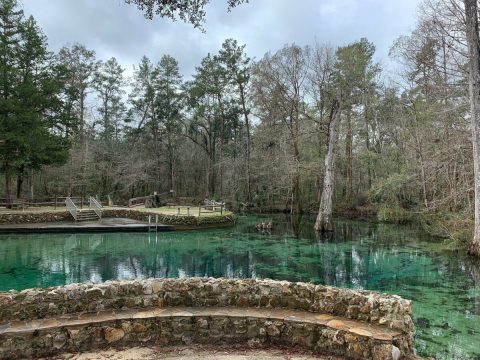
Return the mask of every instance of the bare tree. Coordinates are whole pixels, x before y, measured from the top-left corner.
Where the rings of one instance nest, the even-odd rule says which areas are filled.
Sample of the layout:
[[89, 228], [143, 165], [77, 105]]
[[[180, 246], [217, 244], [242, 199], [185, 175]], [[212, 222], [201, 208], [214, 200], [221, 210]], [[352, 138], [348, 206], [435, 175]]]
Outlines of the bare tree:
[[477, 0], [464, 0], [466, 21], [467, 26], [466, 31], [469, 56], [469, 84], [470, 98], [473, 148], [474, 156], [475, 195], [475, 224], [473, 241], [470, 246], [469, 252], [480, 257], [480, 46], [478, 16], [478, 9]]
[[332, 216], [332, 205], [333, 201], [334, 179], [335, 153], [335, 147], [337, 139], [337, 133], [340, 116], [340, 105], [338, 100], [334, 99], [331, 109], [329, 121], [328, 142], [328, 150], [325, 159], [325, 171], [322, 195], [321, 198], [320, 206], [316, 221], [314, 226], [316, 231], [333, 231]]
[[300, 145], [302, 125], [305, 119], [306, 107], [306, 101], [309, 67], [309, 48], [302, 48], [296, 45], [290, 45], [283, 48], [273, 55], [267, 54], [257, 65], [255, 73], [254, 88], [257, 105], [262, 111], [275, 119], [277, 124], [286, 128], [289, 132], [292, 149], [292, 154], [295, 164], [292, 175], [291, 208], [293, 212], [301, 212], [300, 193]]

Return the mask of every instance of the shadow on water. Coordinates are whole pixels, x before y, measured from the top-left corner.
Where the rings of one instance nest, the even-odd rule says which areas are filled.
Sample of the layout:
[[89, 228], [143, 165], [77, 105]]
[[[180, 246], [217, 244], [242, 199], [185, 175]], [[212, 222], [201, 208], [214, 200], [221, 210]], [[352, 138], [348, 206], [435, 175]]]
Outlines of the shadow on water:
[[[99, 282], [111, 279], [129, 279], [139, 277], [171, 277], [200, 276], [284, 279], [294, 281], [304, 281], [358, 289], [367, 289], [397, 294], [414, 301], [414, 315], [417, 329], [416, 344], [419, 354], [435, 356], [440, 359], [474, 359], [480, 356], [480, 265], [462, 252], [442, 250], [441, 243], [413, 227], [371, 223], [361, 221], [341, 220], [335, 222], [335, 232], [326, 234], [316, 234], [313, 229], [313, 217], [269, 216], [242, 216], [235, 228], [187, 232], [130, 234], [92, 234], [65, 235], [59, 234], [27, 235], [0, 235], [0, 290], [42, 287], [88, 281]], [[274, 227], [270, 232], [259, 232], [254, 224], [273, 218]]]

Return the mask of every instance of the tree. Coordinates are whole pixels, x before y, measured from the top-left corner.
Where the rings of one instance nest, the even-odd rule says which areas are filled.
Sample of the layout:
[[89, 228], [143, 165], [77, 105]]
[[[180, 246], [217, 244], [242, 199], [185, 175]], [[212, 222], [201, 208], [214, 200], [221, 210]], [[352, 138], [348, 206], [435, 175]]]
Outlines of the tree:
[[[129, 112], [130, 122], [136, 122], [137, 130], [129, 130], [129, 136], [134, 144], [140, 140], [145, 149], [145, 159], [153, 165], [148, 166], [155, 177], [155, 187], [156, 191], [164, 190], [162, 175], [168, 172], [168, 190], [175, 190], [175, 176], [176, 150], [178, 146], [178, 135], [180, 131], [180, 119], [183, 106], [182, 79], [179, 70], [177, 61], [169, 55], [164, 55], [158, 63], [154, 66], [148, 58], [144, 56], [134, 74], [133, 88], [128, 100], [131, 105]], [[166, 163], [167, 171], [164, 171], [163, 163]]]
[[98, 175], [96, 177], [100, 180], [100, 184], [95, 190], [101, 189], [104, 194], [114, 190], [114, 171], [121, 156], [117, 150], [121, 145], [121, 140], [123, 133], [123, 125], [126, 115], [126, 107], [123, 101], [124, 89], [125, 82], [123, 74], [124, 70], [114, 57], [105, 62], [101, 62], [99, 67], [95, 73], [93, 83], [93, 88], [97, 91], [97, 96], [100, 101], [100, 105], [97, 109], [100, 119], [94, 123], [100, 125], [100, 129], [98, 133], [100, 141], [95, 144], [94, 153], [94, 162], [91, 167], [90, 172], [95, 169]]
[[475, 222], [474, 235], [469, 250], [472, 255], [480, 256], [480, 46], [478, 16], [478, 9], [477, 0], [464, 0], [466, 25], [466, 33], [469, 57], [469, 85], [471, 114], [473, 150], [475, 195]]
[[164, 55], [156, 66], [155, 71], [154, 87], [156, 94], [156, 105], [158, 109], [158, 118], [161, 123], [165, 137], [166, 160], [168, 167], [169, 190], [175, 191], [175, 183], [176, 173], [175, 164], [179, 138], [177, 136], [180, 132], [180, 125], [181, 113], [183, 106], [182, 79], [176, 59], [168, 55]]
[[217, 142], [223, 144], [224, 128], [224, 118], [222, 114], [222, 108], [223, 104], [222, 95], [226, 84], [224, 72], [217, 58], [213, 57], [210, 54], [202, 60], [201, 64], [198, 68], [193, 81], [187, 84], [188, 90], [188, 102], [190, 107], [193, 111], [193, 119], [187, 125], [186, 132], [187, 136], [204, 150], [208, 158], [207, 185], [207, 196], [216, 196], [216, 176], [215, 165], [217, 153]]
[[333, 87], [333, 97], [328, 126], [328, 145], [325, 160], [325, 167], [323, 187], [317, 219], [314, 227], [316, 231], [333, 231], [332, 216], [332, 207], [334, 186], [336, 145], [341, 111], [346, 112], [347, 127], [346, 138], [346, 201], [351, 205], [353, 188], [353, 154], [352, 150], [353, 144], [352, 116], [353, 106], [362, 106], [364, 114], [366, 139], [366, 147], [368, 152], [370, 143], [369, 136], [368, 107], [366, 99], [367, 94], [371, 92], [374, 87], [373, 79], [378, 71], [377, 67], [371, 63], [375, 48], [366, 38], [347, 46], [338, 48], [336, 54], [336, 61], [332, 75]]
[[332, 103], [329, 122], [328, 135], [328, 149], [325, 158], [325, 171], [323, 187], [319, 210], [314, 227], [316, 231], [322, 232], [327, 231], [333, 231], [332, 216], [332, 209], [334, 185], [335, 150], [335, 147], [337, 139], [337, 132], [340, 119], [340, 103], [338, 99], [334, 99]]
[[239, 45], [237, 41], [233, 39], [225, 40], [219, 53], [219, 58], [222, 64], [225, 68], [227, 78], [235, 88], [245, 124], [246, 140], [246, 171], [247, 199], [250, 203], [252, 199], [251, 188], [251, 128], [249, 116], [251, 111], [248, 105], [248, 88], [250, 81], [252, 66], [252, 62], [250, 58], [245, 55], [245, 45]]
[[[373, 62], [373, 57], [375, 50], [374, 44], [369, 42], [366, 38], [363, 38], [347, 46], [339, 48], [337, 52], [337, 62], [336, 66], [337, 76], [337, 85], [342, 95], [342, 109], [346, 115], [346, 144], [345, 148], [346, 168], [345, 201], [348, 206], [352, 206], [353, 192], [353, 121], [357, 111], [359, 116], [362, 130], [360, 133], [365, 140], [365, 148], [367, 155], [372, 149], [371, 142], [371, 138], [375, 131], [372, 127], [373, 123], [371, 119], [374, 98], [376, 90], [375, 78], [380, 71], [379, 66]], [[367, 162], [368, 187], [370, 190], [372, 178], [371, 164]]]
[[302, 134], [302, 123], [306, 120], [307, 106], [306, 98], [307, 94], [306, 88], [309, 71], [309, 49], [300, 47], [296, 45], [290, 45], [283, 48], [272, 55], [268, 54], [256, 65], [255, 72], [254, 87], [256, 104], [263, 118], [269, 117], [278, 125], [283, 125], [288, 132], [291, 146], [291, 154], [293, 162], [292, 169], [288, 169], [291, 173], [291, 211], [301, 213], [300, 188], [300, 141]]
[[123, 87], [125, 83], [123, 75], [124, 70], [114, 57], [101, 64], [95, 74], [93, 85], [98, 94], [101, 104], [98, 110], [101, 117], [100, 123], [102, 127], [101, 137], [105, 141], [110, 142], [113, 138], [118, 139], [120, 131], [120, 122], [125, 111], [125, 108], [122, 99], [124, 92]]
[[82, 44], [73, 44], [72, 46], [61, 48], [58, 54], [58, 62], [68, 70], [68, 78], [67, 82], [71, 95], [72, 101], [75, 107], [75, 111], [79, 119], [80, 128], [79, 129], [80, 137], [83, 139], [85, 131], [85, 123], [86, 99], [89, 89], [92, 85], [94, 75], [99, 65], [95, 57], [95, 52], [87, 49]]
[[63, 90], [62, 71], [55, 65], [52, 54], [47, 51], [46, 39], [32, 17], [25, 19], [15, 0], [0, 1], [0, 70], [2, 86], [0, 96], [0, 134], [0, 154], [5, 177], [7, 202], [11, 200], [11, 177], [17, 175], [17, 196], [21, 195], [23, 177], [28, 170], [37, 170], [46, 165], [62, 164], [67, 160], [69, 143], [65, 136], [66, 130], [72, 123], [72, 119], [65, 113], [61, 95]]
[[0, 67], [1, 75], [0, 124], [0, 142], [2, 161], [2, 168], [5, 174], [5, 195], [7, 202], [11, 202], [11, 180], [14, 170], [18, 144], [15, 123], [15, 112], [16, 108], [15, 89], [18, 83], [18, 56], [21, 50], [22, 33], [19, 25], [24, 19], [23, 11], [17, 9], [18, 6], [16, 0], [0, 1]]
[[[156, 16], [165, 17], [175, 20], [179, 17], [182, 21], [191, 23], [196, 28], [201, 28], [201, 27], [206, 15], [204, 8], [210, 1], [210, 0], [141, 0], [124, 0], [128, 4], [134, 4], [144, 13], [146, 18], [152, 19]], [[228, 8], [229, 11], [236, 6], [249, 1], [247, 0], [227, 0]]]

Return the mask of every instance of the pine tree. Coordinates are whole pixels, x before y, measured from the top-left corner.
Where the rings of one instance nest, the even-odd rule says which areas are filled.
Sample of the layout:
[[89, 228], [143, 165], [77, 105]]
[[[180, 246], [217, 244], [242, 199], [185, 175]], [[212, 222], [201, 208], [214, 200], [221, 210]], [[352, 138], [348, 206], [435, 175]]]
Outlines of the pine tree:
[[18, 56], [20, 52], [20, 43], [22, 39], [21, 29], [19, 25], [24, 19], [23, 11], [18, 9], [18, 5], [16, 0], [2, 0], [0, 3], [0, 74], [1, 78], [0, 95], [0, 148], [1, 166], [5, 176], [5, 195], [7, 202], [11, 202], [11, 179], [14, 174], [15, 158], [18, 151], [17, 147], [15, 121], [16, 89], [19, 77], [18, 65]]
[[86, 98], [90, 88], [92, 87], [93, 77], [98, 66], [98, 62], [95, 57], [95, 52], [87, 49], [82, 44], [74, 44], [69, 47], [63, 47], [58, 54], [58, 62], [67, 70], [66, 81], [66, 90], [73, 109], [79, 121], [79, 127], [78, 132], [83, 140], [85, 134], [86, 120], [85, 122]]
[[245, 45], [239, 45], [237, 41], [232, 39], [225, 40], [219, 53], [219, 58], [226, 72], [227, 76], [233, 87], [236, 99], [239, 103], [245, 125], [246, 139], [246, 149], [245, 153], [246, 165], [246, 190], [248, 203], [252, 201], [251, 170], [251, 138], [250, 113], [250, 108], [248, 104], [247, 94], [252, 70], [252, 61], [245, 53]]
[[64, 163], [68, 157], [68, 140], [64, 138], [65, 127], [71, 120], [65, 113], [64, 104], [60, 96], [64, 86], [61, 71], [55, 66], [52, 55], [47, 49], [46, 39], [32, 17], [25, 19], [15, 0], [2, 0], [0, 4], [1, 25], [0, 29], [1, 57], [0, 71], [2, 84], [0, 109], [0, 132], [4, 138], [0, 142], [0, 154], [6, 182], [6, 197], [10, 202], [11, 194], [12, 177], [17, 175], [17, 198], [21, 195], [23, 179], [28, 170], [38, 170], [44, 165], [59, 165]]
[[126, 110], [121, 97], [125, 94], [124, 88], [125, 82], [123, 74], [124, 70], [113, 56], [111, 59], [101, 64], [95, 75], [93, 85], [98, 94], [101, 103], [98, 109], [101, 117], [100, 122], [102, 129], [100, 134], [103, 140], [110, 142], [119, 135], [120, 129], [120, 123]]
[[156, 95], [156, 100], [157, 116], [161, 123], [165, 136], [164, 146], [166, 151], [166, 157], [169, 177], [169, 190], [175, 190], [175, 167], [176, 153], [178, 139], [176, 135], [180, 132], [180, 123], [181, 111], [183, 107], [183, 96], [181, 91], [182, 85], [182, 79], [176, 59], [168, 55], [164, 55], [156, 67], [154, 72], [155, 76], [155, 82], [154, 87]]

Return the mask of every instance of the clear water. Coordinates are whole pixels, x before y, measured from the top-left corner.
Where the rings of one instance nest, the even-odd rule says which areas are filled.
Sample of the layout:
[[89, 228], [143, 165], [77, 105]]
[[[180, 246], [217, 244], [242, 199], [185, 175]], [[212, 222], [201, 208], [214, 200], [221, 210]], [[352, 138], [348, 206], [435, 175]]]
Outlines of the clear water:
[[400, 295], [414, 301], [414, 315], [416, 326], [416, 347], [419, 354], [445, 359], [480, 359], [480, 264], [461, 252], [441, 250], [440, 240], [432, 239], [411, 227], [369, 223], [356, 221], [337, 221], [334, 234], [319, 237], [313, 232], [311, 219], [274, 216], [275, 230], [270, 234], [259, 233], [254, 225], [261, 217], [241, 217], [236, 227], [228, 229], [186, 232], [131, 234], [90, 234], [0, 235], [0, 290], [42, 287], [88, 281], [99, 282], [111, 279], [129, 279], [139, 277], [173, 277], [196, 276], [269, 278], [311, 282], [351, 288], [375, 290]]

